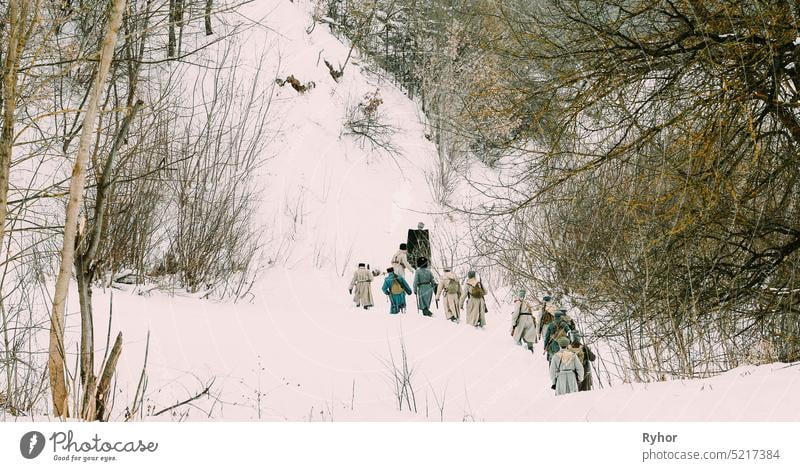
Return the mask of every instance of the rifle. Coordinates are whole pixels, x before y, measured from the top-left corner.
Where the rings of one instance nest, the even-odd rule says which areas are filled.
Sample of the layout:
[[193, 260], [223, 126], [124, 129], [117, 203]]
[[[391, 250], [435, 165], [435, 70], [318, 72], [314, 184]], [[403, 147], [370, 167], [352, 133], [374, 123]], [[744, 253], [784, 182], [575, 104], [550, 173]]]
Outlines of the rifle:
[[415, 289], [414, 287], [415, 295], [414, 293], [415, 298], [416, 312], [419, 313], [420, 306], [419, 295], [419, 285], [417, 284], [415, 284]]

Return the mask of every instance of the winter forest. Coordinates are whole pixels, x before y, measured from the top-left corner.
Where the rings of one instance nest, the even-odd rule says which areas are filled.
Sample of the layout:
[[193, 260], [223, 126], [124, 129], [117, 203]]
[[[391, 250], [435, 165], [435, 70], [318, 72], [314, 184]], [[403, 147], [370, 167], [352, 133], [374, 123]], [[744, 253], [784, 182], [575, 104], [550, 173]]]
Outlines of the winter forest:
[[[784, 0], [0, 0], [0, 420], [173, 421], [224, 420], [321, 421], [800, 420], [800, 2]], [[560, 319], [572, 319], [566, 344], [584, 345], [579, 378], [592, 377], [591, 389], [562, 390], [560, 364], [553, 373]], [[425, 262], [409, 255], [407, 268], [395, 256], [421, 221], [429, 236]], [[396, 274], [402, 274], [410, 294], [393, 292]], [[785, 405], [783, 409], [751, 407], [753, 402]]]

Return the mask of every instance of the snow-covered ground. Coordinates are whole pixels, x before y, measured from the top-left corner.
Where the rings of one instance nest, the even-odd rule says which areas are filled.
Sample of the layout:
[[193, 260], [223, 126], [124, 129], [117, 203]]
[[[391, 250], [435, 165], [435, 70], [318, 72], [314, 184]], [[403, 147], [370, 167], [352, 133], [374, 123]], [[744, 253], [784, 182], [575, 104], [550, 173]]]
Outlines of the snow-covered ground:
[[[554, 398], [540, 344], [533, 354], [515, 345], [509, 335], [511, 306], [502, 288], [490, 300], [485, 330], [449, 323], [438, 310], [434, 318], [424, 318], [411, 308], [405, 315], [389, 316], [387, 299], [379, 293], [381, 278], [372, 283], [377, 306], [368, 311], [354, 307], [346, 288], [357, 262], [370, 263], [373, 268], [385, 268], [407, 230], [423, 220], [431, 231], [458, 231], [448, 220], [433, 216], [437, 211], [425, 179], [425, 171], [435, 164], [435, 146], [425, 138], [420, 109], [384, 77], [364, 71], [362, 61], [354, 56], [338, 83], [331, 78], [323, 61], [343, 63], [349, 49], [320, 24], [309, 34], [309, 1], [261, 0], [249, 6], [246, 14], [254, 18], [267, 14], [263, 28], [252, 29], [245, 37], [245, 51], [256, 56], [266, 49], [267, 72], [284, 79], [291, 74], [303, 83], [314, 81], [315, 87], [301, 95], [288, 85], [276, 89], [272, 112], [277, 137], [269, 147], [260, 217], [270, 240], [266, 255], [274, 261], [255, 284], [252, 300], [221, 302], [155, 292], [140, 296], [136, 290], [114, 290], [112, 335], [121, 329], [126, 340], [119, 365], [113, 419], [121, 419], [135, 392], [143, 362], [146, 337], [150, 332], [145, 420], [546, 420], [800, 420], [800, 365], [769, 365], [741, 368], [711, 379], [630, 385]], [[384, 102], [380, 107], [388, 122], [399, 129], [393, 141], [403, 154], [395, 159], [341, 134], [346, 110], [377, 89]], [[401, 364], [401, 342], [407, 352], [416, 411], [397, 405], [390, 364]], [[110, 290], [95, 293], [96, 338], [104, 344]], [[193, 396], [213, 379], [211, 394], [157, 418], [146, 415]], [[67, 343], [73, 345], [78, 334], [77, 296], [72, 294]]]

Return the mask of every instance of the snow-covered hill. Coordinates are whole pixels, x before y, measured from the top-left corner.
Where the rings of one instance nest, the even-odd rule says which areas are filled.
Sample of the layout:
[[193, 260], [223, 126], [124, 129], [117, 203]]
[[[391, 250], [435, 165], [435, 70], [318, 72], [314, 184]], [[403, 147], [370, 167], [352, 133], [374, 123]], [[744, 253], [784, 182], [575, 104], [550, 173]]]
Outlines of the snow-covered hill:
[[[459, 231], [448, 221], [429, 215], [438, 211], [426, 183], [425, 172], [435, 164], [435, 148], [426, 138], [420, 110], [402, 92], [379, 74], [366, 71], [363, 62], [355, 56], [338, 83], [332, 79], [324, 62], [343, 63], [349, 48], [331, 35], [326, 25], [319, 25], [308, 35], [311, 7], [308, 1], [260, 0], [250, 5], [245, 13], [254, 19], [266, 14], [262, 28], [253, 28], [243, 38], [245, 49], [254, 59], [266, 50], [267, 72], [284, 79], [291, 74], [303, 83], [314, 81], [315, 87], [301, 94], [288, 85], [275, 89], [272, 127], [277, 133], [267, 151], [271, 158], [265, 168], [261, 217], [269, 243], [266, 256], [272, 263], [255, 284], [253, 301], [217, 302], [187, 296], [114, 290], [113, 332], [121, 329], [125, 338], [116, 387], [114, 418], [121, 419], [135, 392], [145, 354], [146, 339], [149, 331], [145, 420], [780, 420], [800, 420], [800, 401], [794, 392], [800, 387], [800, 365], [770, 365], [740, 368], [714, 379], [626, 386], [554, 398], [540, 344], [534, 355], [515, 345], [509, 335], [510, 308], [501, 289], [490, 302], [486, 330], [446, 322], [439, 311], [434, 318], [424, 318], [412, 309], [405, 315], [389, 316], [387, 299], [380, 295], [378, 279], [372, 286], [378, 305], [368, 312], [354, 307], [346, 290], [350, 275], [359, 261], [384, 269], [408, 230], [423, 220], [432, 231]], [[395, 158], [342, 134], [346, 111], [377, 89], [383, 100], [379, 110], [398, 131], [392, 141], [402, 154]], [[399, 406], [394, 390], [392, 363], [402, 366], [401, 344], [406, 350], [414, 399]], [[110, 289], [94, 296], [97, 339], [105, 338]], [[214, 378], [209, 394], [159, 417], [146, 416], [195, 395]], [[77, 304], [70, 311], [68, 335], [77, 335]]]

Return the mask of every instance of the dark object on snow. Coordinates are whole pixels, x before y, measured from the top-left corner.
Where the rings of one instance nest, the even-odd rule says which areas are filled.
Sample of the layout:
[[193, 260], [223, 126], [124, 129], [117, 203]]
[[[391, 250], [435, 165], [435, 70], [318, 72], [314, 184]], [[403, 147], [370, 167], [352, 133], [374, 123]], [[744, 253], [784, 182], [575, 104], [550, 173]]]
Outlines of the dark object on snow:
[[343, 74], [343, 70], [334, 68], [327, 60], [324, 60], [324, 62], [327, 67], [332, 78], [337, 82], [338, 82], [339, 78], [341, 78]]
[[411, 264], [416, 269], [419, 263], [420, 259], [430, 260], [431, 254], [431, 250], [429, 232], [427, 229], [409, 229], [407, 239], [407, 244], [408, 257]]
[[389, 267], [386, 269], [386, 273], [393, 273], [394, 271], [393, 267]]
[[316, 87], [314, 81], [310, 81], [305, 84], [303, 84], [291, 74], [285, 80], [279, 79], [281, 78], [276, 78], [275, 83], [282, 87], [287, 83], [291, 85], [298, 93], [303, 93]]
[[131, 272], [127, 272], [116, 276], [113, 281], [117, 283], [124, 284], [130, 284], [132, 285], [137, 283], [137, 278], [136, 274]]

